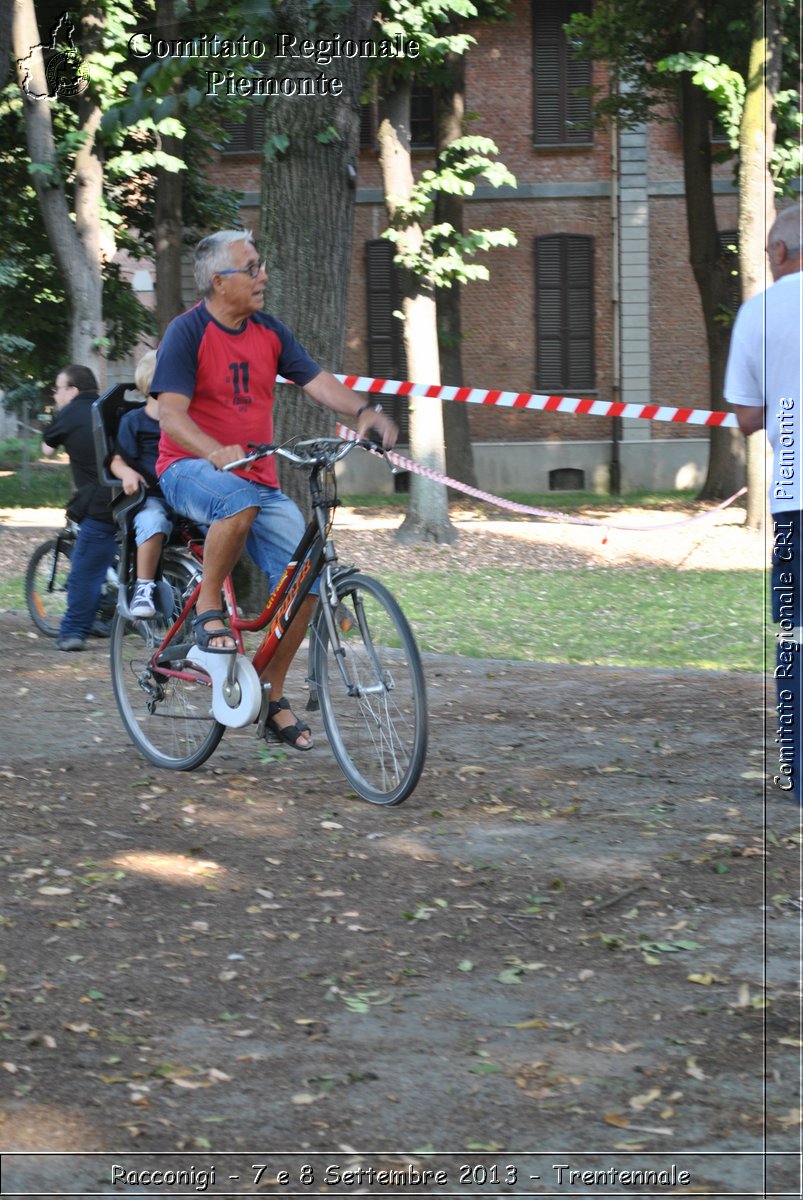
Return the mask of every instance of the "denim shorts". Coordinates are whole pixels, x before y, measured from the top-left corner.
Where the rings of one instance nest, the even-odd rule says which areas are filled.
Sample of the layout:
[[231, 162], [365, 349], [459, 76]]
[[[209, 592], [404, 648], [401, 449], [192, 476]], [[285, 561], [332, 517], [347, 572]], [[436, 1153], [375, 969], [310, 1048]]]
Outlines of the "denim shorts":
[[[221, 471], [204, 459], [186, 458], [172, 463], [159, 478], [160, 487], [169, 506], [195, 523], [207, 526], [235, 515], [250, 507], [258, 509], [246, 542], [246, 550], [266, 576], [270, 587], [274, 588], [297, 547], [305, 527], [304, 518], [295, 503], [277, 488], [244, 479], [232, 473]], [[318, 592], [317, 582], [312, 591]]]
[[142, 507], [138, 509], [133, 518], [136, 544], [140, 546], [156, 534], [163, 534], [167, 539], [172, 531], [172, 524], [168, 517], [165, 504], [159, 497], [149, 496]]

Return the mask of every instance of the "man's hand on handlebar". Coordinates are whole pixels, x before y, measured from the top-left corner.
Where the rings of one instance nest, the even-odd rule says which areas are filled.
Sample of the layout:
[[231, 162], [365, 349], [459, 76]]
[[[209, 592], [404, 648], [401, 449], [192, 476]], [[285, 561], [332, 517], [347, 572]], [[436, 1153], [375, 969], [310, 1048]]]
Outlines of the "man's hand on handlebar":
[[247, 452], [239, 445], [231, 445], [229, 446], [221, 446], [212, 451], [206, 456], [208, 461], [219, 470], [233, 463], [238, 462], [247, 456]]
[[[384, 450], [391, 450], [396, 443], [399, 433], [398, 425], [383, 411], [369, 407], [358, 418], [356, 432], [362, 437], [367, 437], [381, 445]], [[374, 431], [373, 437], [369, 431]]]

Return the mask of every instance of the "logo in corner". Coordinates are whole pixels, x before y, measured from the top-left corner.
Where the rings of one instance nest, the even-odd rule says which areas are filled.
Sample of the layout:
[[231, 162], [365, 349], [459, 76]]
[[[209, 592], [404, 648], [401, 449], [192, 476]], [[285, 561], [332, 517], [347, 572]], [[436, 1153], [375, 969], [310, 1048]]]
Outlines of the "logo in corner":
[[[52, 31], [50, 44], [42, 43], [31, 48], [29, 54], [18, 62], [21, 74], [21, 86], [26, 96], [32, 100], [67, 100], [77, 97], [85, 91], [89, 83], [89, 76], [74, 38], [75, 25], [69, 13], [64, 13]], [[37, 57], [41, 55], [44, 71], [43, 78], [39, 75]], [[41, 89], [40, 77], [46, 90]]]

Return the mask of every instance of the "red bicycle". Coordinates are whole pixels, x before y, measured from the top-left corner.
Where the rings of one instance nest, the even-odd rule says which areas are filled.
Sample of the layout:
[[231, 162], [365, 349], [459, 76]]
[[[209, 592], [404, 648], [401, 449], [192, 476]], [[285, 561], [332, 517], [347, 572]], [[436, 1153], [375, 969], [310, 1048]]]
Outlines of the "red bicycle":
[[[270, 699], [268, 686], [259, 679], [316, 579], [320, 579], [320, 595], [310, 623], [308, 661], [309, 708], [320, 708], [326, 735], [339, 766], [357, 794], [374, 804], [397, 805], [415, 789], [425, 763], [428, 728], [425, 680], [420, 656], [412, 631], [396, 600], [382, 583], [350, 566], [339, 566], [331, 532], [337, 501], [334, 465], [358, 447], [376, 452], [375, 444], [360, 439], [324, 438], [297, 442], [293, 447], [253, 446], [247, 457], [227, 469], [276, 453], [307, 472], [313, 513], [292, 559], [258, 617], [249, 620], [241, 615], [230, 576], [224, 583], [223, 598], [239, 653], [220, 656], [213, 668], [193, 661], [194, 638], [192, 622], [199, 590], [203, 540], [188, 538], [188, 549], [198, 563], [198, 573], [183, 590], [174, 587], [174, 611], [163, 604], [155, 619], [137, 620], [119, 609], [113, 621], [110, 648], [112, 680], [118, 709], [129, 736], [151, 763], [168, 769], [191, 770], [208, 760], [228, 727], [256, 726], [257, 736], [264, 736]], [[251, 658], [245, 653], [244, 633], [265, 631]]]

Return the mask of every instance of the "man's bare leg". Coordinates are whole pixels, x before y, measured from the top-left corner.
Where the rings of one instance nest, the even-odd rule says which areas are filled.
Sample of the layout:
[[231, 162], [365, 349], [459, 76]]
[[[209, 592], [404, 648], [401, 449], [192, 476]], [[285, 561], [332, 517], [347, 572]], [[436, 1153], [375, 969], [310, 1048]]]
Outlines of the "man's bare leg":
[[[204, 544], [203, 578], [196, 606], [197, 613], [220, 609], [223, 583], [241, 556], [251, 525], [259, 510], [255, 506], [241, 511], [233, 516], [213, 523], [208, 530]], [[210, 644], [221, 648], [232, 647], [236, 643], [222, 621], [211, 620], [205, 627], [211, 633], [219, 627], [224, 636], [211, 638]]]
[[[270, 684], [270, 699], [275, 702], [283, 698], [287, 671], [304, 639], [316, 600], [316, 596], [309, 596], [302, 602], [294, 619], [280, 641], [274, 656], [262, 674], [262, 679]], [[271, 719], [279, 729], [294, 725], [298, 717], [290, 710], [281, 710]], [[301, 734], [298, 740], [299, 748], [306, 748], [312, 744], [312, 739], [306, 734]]]

